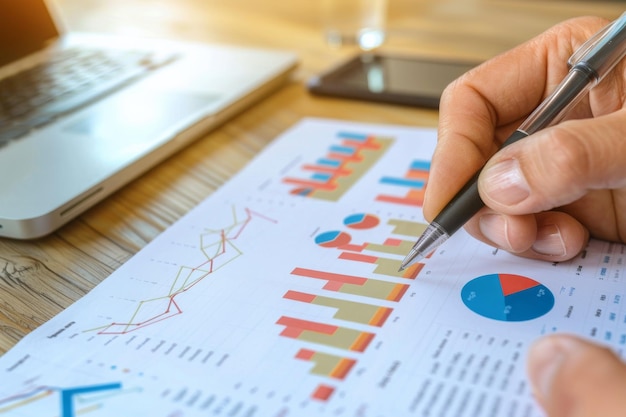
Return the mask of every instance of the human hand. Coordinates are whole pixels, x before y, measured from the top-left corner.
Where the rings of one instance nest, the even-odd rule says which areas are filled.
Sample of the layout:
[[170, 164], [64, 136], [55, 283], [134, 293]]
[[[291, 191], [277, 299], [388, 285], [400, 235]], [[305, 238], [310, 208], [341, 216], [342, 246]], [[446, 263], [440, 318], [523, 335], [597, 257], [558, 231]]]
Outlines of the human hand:
[[426, 219], [431, 220], [471, 176], [491, 157], [482, 171], [478, 184], [480, 194], [487, 207], [482, 210], [467, 223], [466, 228], [477, 239], [521, 256], [552, 261], [562, 261], [573, 257], [584, 248], [590, 235], [601, 239], [624, 242], [626, 238], [626, 95], [626, 64], [622, 62], [572, 110], [566, 120], [504, 148], [494, 155], [504, 141], [568, 73], [567, 60], [574, 50], [606, 24], [607, 20], [589, 17], [573, 19], [558, 25], [532, 40], [479, 66], [450, 85], [443, 94], [440, 107], [439, 140], [434, 155], [423, 209]]
[[623, 417], [626, 413], [626, 365], [610, 351], [572, 336], [560, 335], [552, 335], [543, 338], [534, 343], [529, 351], [528, 372], [536, 398], [550, 417]]

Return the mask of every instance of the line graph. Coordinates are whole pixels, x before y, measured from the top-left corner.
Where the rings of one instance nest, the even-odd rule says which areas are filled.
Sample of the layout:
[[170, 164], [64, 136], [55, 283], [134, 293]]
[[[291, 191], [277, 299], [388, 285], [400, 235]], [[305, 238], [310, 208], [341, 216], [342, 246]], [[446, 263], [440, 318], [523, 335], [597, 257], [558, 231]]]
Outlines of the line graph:
[[194, 289], [194, 287], [216, 271], [239, 258], [243, 253], [235, 243], [243, 235], [254, 218], [276, 223], [276, 221], [247, 208], [243, 208], [243, 216], [239, 215], [236, 208], [232, 206], [232, 223], [222, 228], [213, 229], [209, 228], [199, 236], [200, 250], [204, 259], [196, 266], [180, 266], [168, 291], [162, 295], [139, 301], [137, 307], [127, 320], [113, 322], [87, 331], [95, 331], [101, 335], [113, 335], [126, 334], [166, 320], [184, 313], [178, 297]]

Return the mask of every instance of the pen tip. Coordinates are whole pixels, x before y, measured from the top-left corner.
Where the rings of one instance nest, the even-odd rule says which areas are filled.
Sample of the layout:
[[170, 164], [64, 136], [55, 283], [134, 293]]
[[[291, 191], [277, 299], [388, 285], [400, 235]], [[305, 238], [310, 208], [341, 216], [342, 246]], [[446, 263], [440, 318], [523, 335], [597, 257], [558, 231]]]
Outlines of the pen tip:
[[401, 263], [400, 270], [401, 271], [416, 263], [427, 256], [428, 254], [432, 252], [448, 238], [449, 236], [445, 230], [437, 223], [433, 221], [426, 229], [418, 239], [414, 246], [411, 249], [409, 253]]

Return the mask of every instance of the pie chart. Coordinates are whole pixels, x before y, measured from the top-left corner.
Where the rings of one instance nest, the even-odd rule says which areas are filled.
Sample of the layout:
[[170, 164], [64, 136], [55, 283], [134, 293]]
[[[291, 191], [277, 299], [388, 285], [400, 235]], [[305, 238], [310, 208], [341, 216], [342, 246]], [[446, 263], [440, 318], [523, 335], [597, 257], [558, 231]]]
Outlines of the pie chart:
[[351, 241], [351, 236], [347, 233], [339, 231], [330, 231], [322, 233], [315, 237], [315, 243], [321, 246], [326, 247], [339, 247], [347, 244]]
[[512, 322], [532, 320], [540, 317], [549, 312], [554, 306], [554, 296], [548, 288], [540, 283], [530, 278], [518, 275], [499, 273], [477, 277], [468, 282], [461, 290], [461, 296], [464, 304], [472, 311], [484, 317], [495, 320]]
[[344, 224], [349, 227], [355, 229], [368, 229], [374, 227], [378, 225], [379, 221], [378, 217], [370, 214], [354, 214], [349, 216], [344, 219]]

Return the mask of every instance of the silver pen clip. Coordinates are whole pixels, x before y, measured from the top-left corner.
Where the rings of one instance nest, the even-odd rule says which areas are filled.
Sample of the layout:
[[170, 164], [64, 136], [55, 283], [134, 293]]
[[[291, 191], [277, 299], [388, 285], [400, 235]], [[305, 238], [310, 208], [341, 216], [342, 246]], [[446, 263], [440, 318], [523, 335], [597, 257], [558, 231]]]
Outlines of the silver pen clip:
[[599, 43], [601, 39], [605, 37], [611, 28], [615, 25], [617, 21], [613, 21], [591, 37], [580, 46], [569, 58], [567, 63], [570, 68], [574, 66], [578, 63], [582, 61], [587, 54]]

